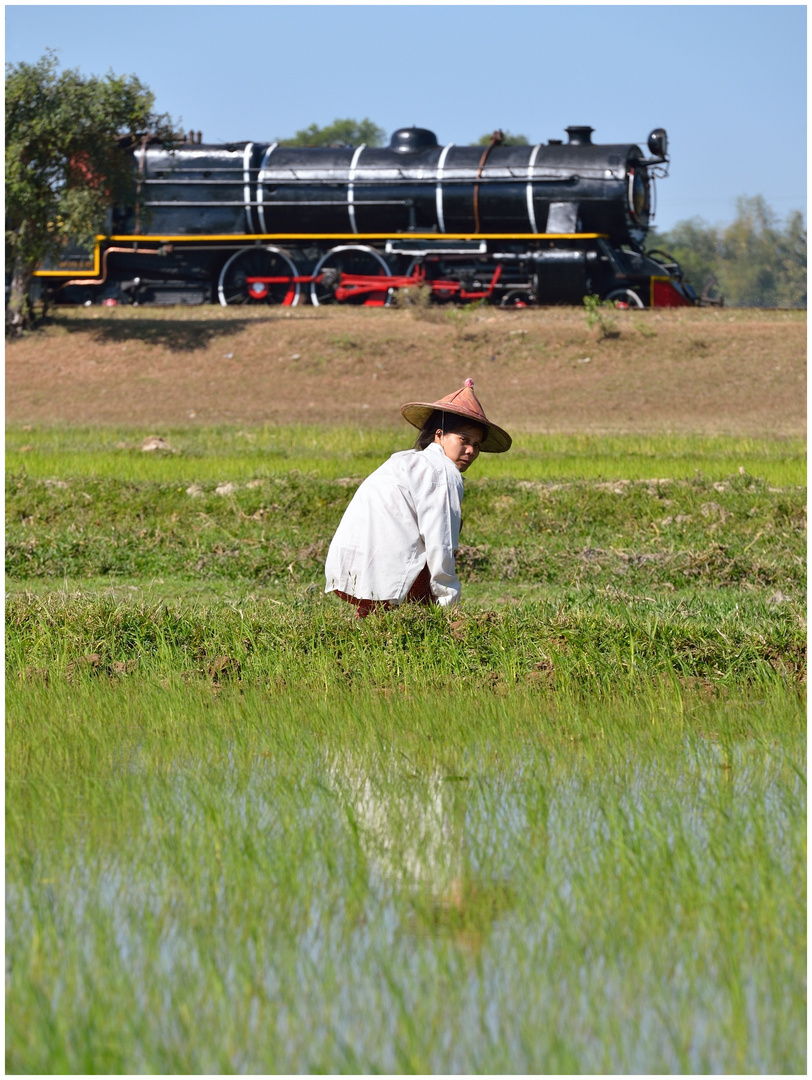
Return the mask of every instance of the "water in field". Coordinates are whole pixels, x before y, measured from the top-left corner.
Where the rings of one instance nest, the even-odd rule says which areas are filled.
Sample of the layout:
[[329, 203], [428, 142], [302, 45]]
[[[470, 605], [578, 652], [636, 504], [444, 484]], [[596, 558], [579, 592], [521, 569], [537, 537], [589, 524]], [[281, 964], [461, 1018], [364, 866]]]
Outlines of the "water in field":
[[723, 703], [674, 700], [669, 708], [594, 702], [590, 707], [479, 698], [284, 702], [236, 694], [198, 703], [164, 690], [161, 712], [111, 694], [86, 692], [73, 714], [82, 727], [63, 729], [20, 708], [13, 724], [50, 726], [25, 768], [13, 760], [7, 802], [7, 1067], [10, 1071], [241, 1072], [805, 1072], [803, 708], [791, 695]]

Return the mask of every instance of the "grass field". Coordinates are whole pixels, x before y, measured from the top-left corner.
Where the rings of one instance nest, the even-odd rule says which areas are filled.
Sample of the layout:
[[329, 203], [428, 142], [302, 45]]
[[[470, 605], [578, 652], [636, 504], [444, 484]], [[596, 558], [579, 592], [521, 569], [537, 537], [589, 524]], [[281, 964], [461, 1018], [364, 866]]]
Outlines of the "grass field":
[[[145, 432], [125, 427], [56, 428], [10, 426], [6, 436], [6, 470], [11, 474], [23, 473], [32, 479], [84, 478], [210, 485], [241, 482], [298, 471], [324, 479], [362, 477], [374, 469], [386, 456], [408, 445], [409, 433], [402, 423], [390, 430], [373, 427], [332, 427], [300, 425], [202, 429], [193, 427], [161, 429], [166, 448], [144, 453]], [[698, 472], [711, 481], [721, 481], [742, 470], [771, 484], [802, 486], [806, 481], [806, 443], [802, 438], [718, 437], [674, 434], [657, 436], [579, 435], [523, 433], [517, 437], [509, 455], [487, 455], [479, 458], [472, 478], [550, 481], [556, 479], [640, 480], [649, 478], [692, 479]]]
[[143, 429], [10, 427], [7, 441], [6, 806], [6, 1067], [8, 1072], [806, 1072], [805, 695], [805, 447], [800, 439], [519, 435], [513, 454], [480, 460], [467, 475], [460, 566], [464, 603], [450, 612], [409, 608], [355, 623], [350, 607], [323, 595], [322, 564], [330, 537], [359, 480], [404, 441], [395, 430], [244, 427], [162, 429], [166, 448], [142, 452]]

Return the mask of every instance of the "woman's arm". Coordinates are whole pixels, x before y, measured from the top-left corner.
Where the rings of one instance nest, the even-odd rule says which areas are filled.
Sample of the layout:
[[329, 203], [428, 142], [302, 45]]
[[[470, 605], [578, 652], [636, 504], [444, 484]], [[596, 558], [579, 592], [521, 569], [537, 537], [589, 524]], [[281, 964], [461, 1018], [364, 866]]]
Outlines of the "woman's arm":
[[[454, 553], [458, 545], [461, 518], [462, 478], [454, 466], [447, 467], [444, 460], [438, 463], [432, 462], [432, 466], [413, 492], [419, 532], [425, 544], [427, 566], [431, 579], [432, 592], [440, 606], [450, 606], [459, 601], [461, 588], [455, 565]], [[430, 447], [420, 455], [430, 453]]]

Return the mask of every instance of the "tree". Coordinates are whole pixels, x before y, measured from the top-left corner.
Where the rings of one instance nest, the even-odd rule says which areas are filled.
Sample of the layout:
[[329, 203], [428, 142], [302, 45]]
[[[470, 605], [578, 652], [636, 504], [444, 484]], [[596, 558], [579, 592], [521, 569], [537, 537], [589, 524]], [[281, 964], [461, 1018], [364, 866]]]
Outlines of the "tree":
[[121, 150], [148, 135], [169, 140], [174, 137], [168, 117], [153, 113], [154, 95], [134, 76], [83, 77], [78, 70], [59, 71], [55, 51], [49, 51], [35, 64], [6, 65], [6, 262], [11, 268], [11, 284], [6, 316], [7, 333], [19, 333], [33, 322], [31, 291], [34, 271], [43, 260], [58, 253], [70, 238], [80, 244], [92, 244], [94, 236], [103, 230], [106, 212], [111, 205], [131, 201], [136, 181], [131, 155]]
[[[526, 145], [530, 145], [528, 138], [521, 134], [514, 134], [508, 131], [502, 131], [503, 138], [500, 144], [504, 146]], [[479, 138], [476, 145], [485, 146], [489, 145], [493, 137], [493, 133], [488, 133]]]
[[650, 249], [663, 249], [674, 257], [683, 269], [686, 279], [701, 294], [707, 287], [714, 290], [712, 295], [718, 294], [719, 278], [723, 256], [723, 250], [719, 230], [697, 217], [677, 222], [669, 232], [660, 233], [652, 229], [646, 246]]
[[729, 306], [803, 308], [807, 303], [806, 267], [807, 238], [803, 215], [797, 211], [790, 214], [783, 227], [763, 196], [750, 196], [737, 199], [735, 220], [727, 226], [712, 226], [698, 218], [677, 223], [670, 232], [650, 234], [648, 247], [665, 249], [674, 256], [684, 269], [687, 278], [700, 293], [711, 278]]
[[779, 276], [779, 284], [777, 292], [777, 306], [791, 308], [807, 308], [807, 232], [802, 213], [794, 210], [789, 216], [782, 235], [779, 256], [780, 263]]
[[349, 118], [334, 120], [332, 124], [320, 128], [314, 123], [307, 128], [296, 132], [292, 138], [278, 140], [280, 146], [298, 147], [357, 146], [363, 144], [374, 147], [382, 146], [386, 137], [386, 132], [367, 118], [359, 122]]
[[[737, 200], [737, 216], [733, 223], [725, 229], [722, 238], [724, 254], [726, 283], [731, 296], [739, 306], [779, 307], [797, 288], [800, 273], [805, 304], [806, 233], [795, 221], [791, 221], [796, 240], [781, 228], [773, 212], [761, 195], [750, 198], [742, 197]], [[793, 267], [792, 249], [797, 245], [803, 250], [803, 260]]]

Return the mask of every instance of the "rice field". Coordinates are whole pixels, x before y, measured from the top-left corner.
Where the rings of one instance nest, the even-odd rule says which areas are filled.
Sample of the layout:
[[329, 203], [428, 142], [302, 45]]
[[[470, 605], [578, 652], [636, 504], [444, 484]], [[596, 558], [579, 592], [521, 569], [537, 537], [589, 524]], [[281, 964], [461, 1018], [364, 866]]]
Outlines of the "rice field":
[[313, 428], [162, 432], [170, 446], [145, 454], [142, 431], [14, 428], [8, 433], [6, 665], [6, 1071], [11, 1072], [802, 1073], [806, 1071], [805, 450], [799, 441], [523, 436], [505, 460], [480, 460], [467, 476], [460, 567], [464, 604], [450, 611], [407, 608], [355, 623], [350, 607], [322, 594], [325, 546], [360, 478], [402, 443], [394, 432], [339, 430], [318, 441]]
[[[161, 428], [158, 436], [166, 445], [148, 453], [141, 449], [153, 433], [142, 428], [10, 426], [6, 435], [6, 471], [12, 475], [22, 473], [32, 478], [88, 477], [127, 482], [231, 483], [297, 472], [329, 480], [369, 474], [385, 457], [409, 445], [402, 423], [390, 429], [370, 426], [278, 425], [203, 428], [196, 426]], [[476, 478], [548, 482], [560, 479], [640, 480], [655, 477], [690, 479], [698, 473], [717, 482], [742, 470], [772, 484], [806, 484], [806, 442], [801, 438], [769, 439], [668, 434], [658, 436], [578, 435], [521, 433], [508, 455], [484, 455], [476, 462]]]

